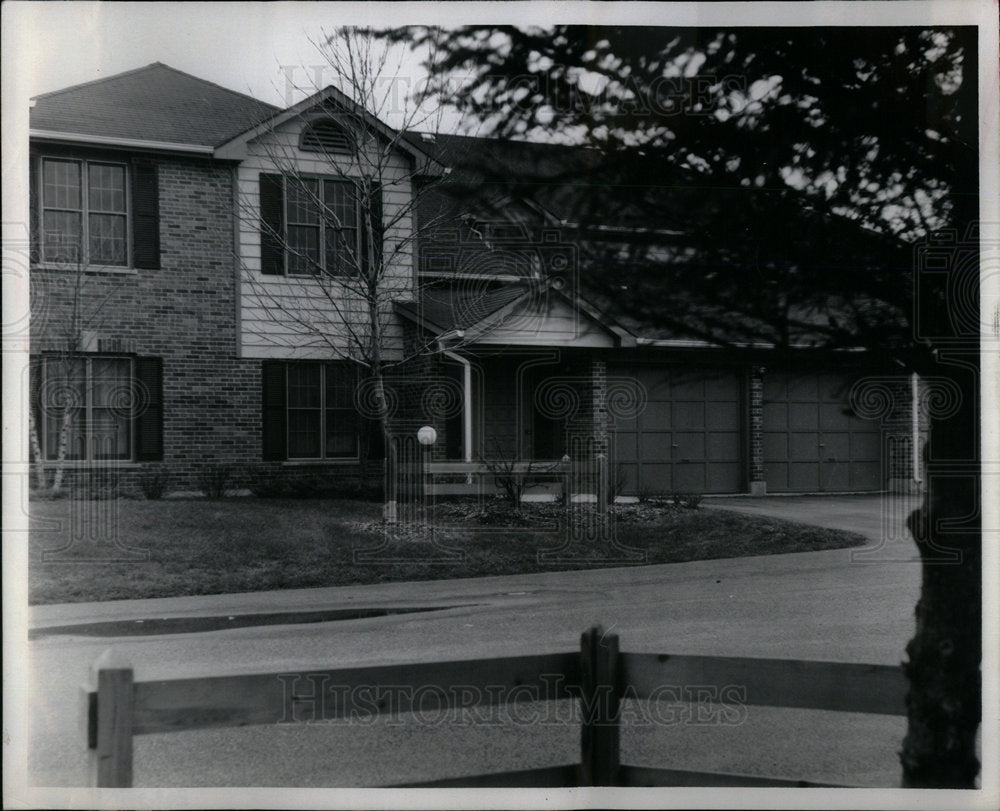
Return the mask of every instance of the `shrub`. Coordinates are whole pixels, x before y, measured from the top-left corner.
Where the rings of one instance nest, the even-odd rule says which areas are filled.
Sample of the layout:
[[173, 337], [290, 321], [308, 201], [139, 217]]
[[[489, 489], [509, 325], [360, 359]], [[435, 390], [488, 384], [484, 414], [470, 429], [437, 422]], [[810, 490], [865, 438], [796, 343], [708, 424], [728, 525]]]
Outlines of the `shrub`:
[[55, 490], [49, 486], [45, 488], [34, 488], [29, 491], [29, 499], [36, 500], [59, 500], [68, 498], [70, 494], [65, 486], [59, 490]]
[[198, 484], [203, 493], [209, 498], [222, 498], [227, 494], [233, 474], [233, 466], [225, 463], [213, 463], [202, 466], [198, 472]]
[[627, 476], [624, 463], [618, 462], [611, 471], [609, 477], [609, 490], [608, 497], [609, 503], [613, 504], [618, 496], [622, 495], [627, 482]]
[[673, 495], [673, 501], [678, 505], [687, 509], [698, 509], [703, 497], [701, 494], [691, 493], [682, 493]]
[[149, 500], [156, 500], [161, 499], [166, 490], [169, 479], [169, 471], [163, 466], [158, 465], [145, 468], [140, 475], [139, 480], [139, 486], [145, 498]]
[[383, 489], [381, 480], [372, 477], [348, 476], [322, 471], [311, 471], [293, 472], [289, 471], [273, 472], [259, 470], [251, 473], [248, 478], [248, 485], [252, 495], [263, 498], [342, 498], [362, 500], [378, 500], [382, 499]]

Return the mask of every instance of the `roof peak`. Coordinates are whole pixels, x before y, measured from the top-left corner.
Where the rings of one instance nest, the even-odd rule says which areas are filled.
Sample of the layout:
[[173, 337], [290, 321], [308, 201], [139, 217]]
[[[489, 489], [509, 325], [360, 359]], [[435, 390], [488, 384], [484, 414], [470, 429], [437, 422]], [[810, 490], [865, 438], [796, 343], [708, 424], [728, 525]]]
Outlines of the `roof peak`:
[[216, 88], [230, 94], [252, 101], [261, 106], [276, 111], [280, 108], [248, 94], [240, 92], [166, 64], [160, 61], [156, 61], [140, 67], [91, 80], [31, 97], [32, 101], [51, 97], [71, 92], [102, 83], [119, 79], [155, 69], [168, 71]]

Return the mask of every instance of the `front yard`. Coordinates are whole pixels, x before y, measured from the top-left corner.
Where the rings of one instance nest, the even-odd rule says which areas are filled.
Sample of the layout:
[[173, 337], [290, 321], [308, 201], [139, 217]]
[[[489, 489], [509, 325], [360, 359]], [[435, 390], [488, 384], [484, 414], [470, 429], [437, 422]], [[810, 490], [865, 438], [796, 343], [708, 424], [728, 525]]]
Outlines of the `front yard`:
[[29, 570], [30, 603], [37, 604], [237, 592], [411, 580], [441, 579], [759, 555], [849, 547], [865, 543], [860, 535], [710, 509], [663, 504], [615, 507], [611, 515], [614, 543], [596, 530], [598, 517], [584, 508], [571, 543], [556, 505], [525, 505], [519, 515], [493, 508], [484, 513], [470, 505], [441, 505], [431, 534], [423, 523], [407, 522], [388, 534], [381, 522], [381, 504], [348, 500], [234, 498], [145, 501], [124, 499], [32, 501]]

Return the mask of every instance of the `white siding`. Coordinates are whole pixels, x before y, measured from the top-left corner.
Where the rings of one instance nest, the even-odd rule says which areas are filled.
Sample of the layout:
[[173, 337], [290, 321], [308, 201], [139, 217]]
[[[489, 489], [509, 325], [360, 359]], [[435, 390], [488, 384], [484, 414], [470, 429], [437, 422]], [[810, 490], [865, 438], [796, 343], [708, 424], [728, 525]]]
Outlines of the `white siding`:
[[[344, 319], [351, 318], [356, 328], [365, 326], [368, 320], [361, 300], [327, 282], [325, 291], [315, 279], [264, 275], [260, 274], [259, 174], [293, 171], [319, 175], [363, 177], [374, 172], [360, 170], [348, 154], [339, 169], [332, 168], [326, 155], [298, 151], [299, 136], [305, 122], [297, 118], [248, 143], [247, 156], [238, 167], [238, 245], [241, 270], [240, 299], [240, 354], [249, 358], [311, 358], [336, 357], [352, 345]], [[391, 358], [401, 354], [402, 332], [397, 318], [391, 311], [390, 299], [412, 298], [414, 279], [411, 245], [407, 243], [411, 236], [412, 191], [408, 176], [410, 170], [409, 157], [399, 152], [381, 159], [383, 185], [383, 215], [386, 222], [400, 218], [385, 230], [383, 251], [393, 260], [386, 274], [384, 353]]]

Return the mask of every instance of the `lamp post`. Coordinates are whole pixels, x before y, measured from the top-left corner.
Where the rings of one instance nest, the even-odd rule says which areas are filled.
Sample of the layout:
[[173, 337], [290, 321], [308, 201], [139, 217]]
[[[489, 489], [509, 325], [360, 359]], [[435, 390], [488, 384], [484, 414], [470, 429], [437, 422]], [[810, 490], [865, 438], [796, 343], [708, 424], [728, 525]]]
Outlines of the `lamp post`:
[[423, 425], [417, 432], [417, 439], [422, 449], [421, 455], [422, 469], [423, 494], [425, 508], [428, 504], [430, 495], [429, 489], [431, 484], [429, 467], [431, 455], [431, 449], [437, 438], [437, 433], [434, 427], [429, 425]]

